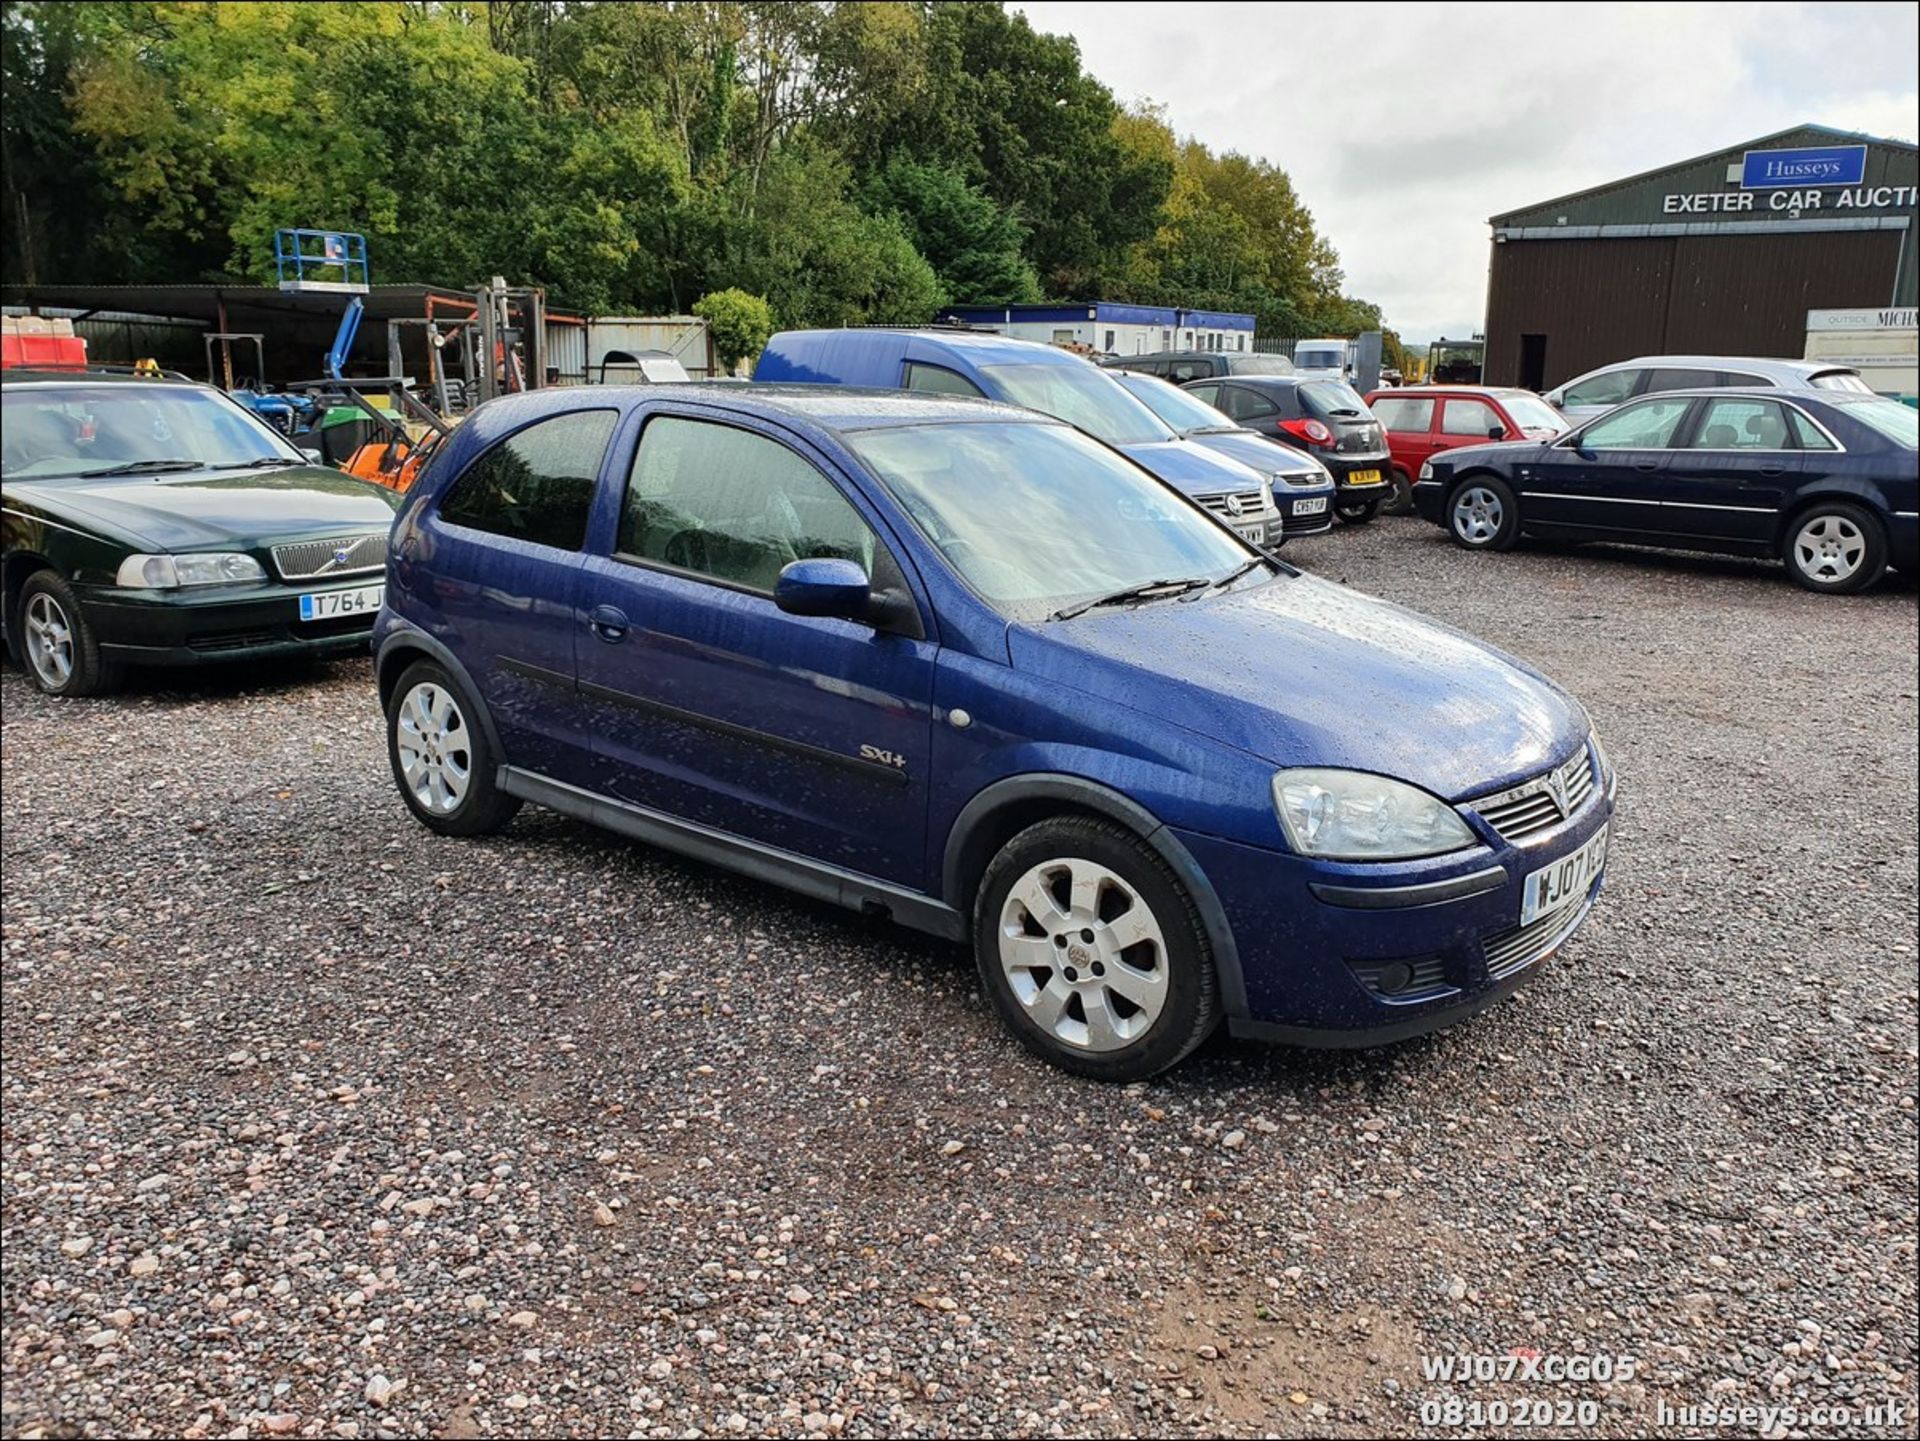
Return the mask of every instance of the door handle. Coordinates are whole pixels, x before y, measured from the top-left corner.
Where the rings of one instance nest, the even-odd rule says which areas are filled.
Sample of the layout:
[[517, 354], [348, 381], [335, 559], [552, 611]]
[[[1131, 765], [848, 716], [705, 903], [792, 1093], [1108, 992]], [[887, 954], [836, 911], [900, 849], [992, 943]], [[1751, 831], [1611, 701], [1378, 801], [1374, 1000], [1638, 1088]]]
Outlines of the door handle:
[[629, 627], [629, 620], [625, 613], [614, 606], [602, 605], [596, 607], [588, 613], [587, 622], [589, 629], [601, 640], [608, 643], [617, 643], [624, 639]]
[[1660, 464], [1657, 462], [1643, 462], [1634, 462], [1634, 470], [1645, 473], [1652, 473], [1660, 470]]
[[1777, 465], [1763, 465], [1758, 468], [1758, 474], [1767, 477], [1777, 477], [1784, 473], [1784, 467]]

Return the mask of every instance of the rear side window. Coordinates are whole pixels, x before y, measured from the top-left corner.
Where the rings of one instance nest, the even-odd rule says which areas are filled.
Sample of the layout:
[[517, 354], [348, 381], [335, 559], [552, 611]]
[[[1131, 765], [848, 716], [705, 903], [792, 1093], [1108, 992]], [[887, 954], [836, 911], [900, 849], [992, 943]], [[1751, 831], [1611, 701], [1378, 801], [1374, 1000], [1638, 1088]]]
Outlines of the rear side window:
[[1427, 433], [1431, 428], [1435, 403], [1434, 398], [1393, 397], [1383, 396], [1373, 401], [1371, 408], [1377, 419], [1389, 432], [1412, 433]]
[[1263, 395], [1241, 386], [1223, 386], [1221, 390], [1220, 399], [1215, 403], [1231, 417], [1238, 420], [1271, 416], [1278, 413], [1278, 407]]
[[1721, 450], [1783, 450], [1789, 447], [1787, 424], [1781, 406], [1771, 401], [1728, 396], [1708, 403], [1690, 446], [1694, 449]]
[[943, 367], [909, 362], [906, 367], [905, 388], [914, 391], [977, 397], [983, 397], [983, 392], [964, 376]]
[[819, 470], [785, 445], [749, 431], [675, 416], [658, 416], [646, 424], [628, 483], [617, 546], [622, 554], [759, 592], [771, 592], [782, 568], [797, 559], [823, 557], [850, 559], [872, 574], [876, 538], [851, 504]]
[[1504, 424], [1492, 407], [1480, 400], [1467, 398], [1452, 398], [1447, 400], [1443, 414], [1443, 433], [1448, 435], [1486, 437], [1496, 427], [1504, 429]]
[[1801, 449], [1811, 451], [1831, 451], [1837, 448], [1834, 441], [1830, 438], [1801, 411], [1788, 407], [1787, 414], [1791, 427]]
[[1564, 404], [1572, 406], [1610, 406], [1618, 404], [1632, 394], [1639, 379], [1645, 372], [1635, 369], [1621, 369], [1594, 376], [1567, 390], [1564, 397]]
[[583, 543], [597, 474], [619, 415], [613, 410], [567, 412], [538, 421], [497, 444], [469, 466], [440, 503], [439, 514], [443, 521], [478, 531], [565, 550], [579, 550]]
[[1188, 392], [1204, 403], [1218, 407], [1220, 400], [1221, 387], [1216, 384], [1200, 384], [1188, 388]]
[[1683, 368], [1655, 368], [1651, 374], [1644, 393], [1655, 393], [1686, 389], [1717, 388], [1729, 383], [1726, 373], [1715, 370]]

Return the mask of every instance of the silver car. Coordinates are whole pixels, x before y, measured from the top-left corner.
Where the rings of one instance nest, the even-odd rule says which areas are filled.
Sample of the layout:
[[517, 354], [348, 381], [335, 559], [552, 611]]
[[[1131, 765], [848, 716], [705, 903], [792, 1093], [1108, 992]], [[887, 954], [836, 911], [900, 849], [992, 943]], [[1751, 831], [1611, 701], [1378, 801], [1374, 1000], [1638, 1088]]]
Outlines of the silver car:
[[1812, 388], [1871, 393], [1871, 389], [1852, 368], [1819, 361], [1719, 356], [1648, 356], [1620, 362], [1587, 372], [1546, 393], [1544, 397], [1575, 426], [1637, 396], [1679, 390], [1740, 387]]

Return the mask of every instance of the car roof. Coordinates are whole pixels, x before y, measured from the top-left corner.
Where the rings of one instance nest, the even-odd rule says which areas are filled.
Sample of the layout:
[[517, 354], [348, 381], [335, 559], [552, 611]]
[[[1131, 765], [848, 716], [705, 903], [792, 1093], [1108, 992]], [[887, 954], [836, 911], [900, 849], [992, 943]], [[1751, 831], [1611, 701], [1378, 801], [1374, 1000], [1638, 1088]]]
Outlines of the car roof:
[[781, 332], [779, 339], [828, 337], [843, 342], [867, 333], [912, 337], [938, 347], [951, 358], [979, 364], [1006, 363], [1013, 359], [1035, 364], [1093, 364], [1089, 359], [1047, 342], [1016, 338], [985, 330], [967, 330], [938, 327], [852, 327], [843, 329]]
[[68, 384], [136, 384], [153, 387], [189, 388], [203, 390], [215, 388], [177, 373], [158, 376], [136, 374], [128, 370], [111, 370], [72, 368], [35, 369], [26, 367], [14, 367], [0, 370], [0, 385], [61, 383]]
[[484, 420], [483, 430], [505, 429], [517, 425], [527, 412], [554, 413], [609, 404], [629, 405], [645, 399], [689, 400], [764, 419], [795, 418], [836, 433], [940, 422], [975, 422], [990, 421], [1054, 425], [1062, 423], [1035, 411], [996, 401], [949, 394], [852, 387], [828, 384], [704, 381], [646, 385], [566, 386], [499, 398], [478, 408], [463, 430], [475, 420]]
[[1789, 358], [1718, 355], [1658, 355], [1637, 357], [1596, 368], [1603, 371], [1629, 366], [1662, 366], [1719, 369], [1734, 367], [1749, 368], [1777, 374], [1809, 375], [1837, 371], [1851, 371], [1853, 367], [1835, 362]]
[[1500, 387], [1466, 384], [1424, 383], [1419, 385], [1379, 388], [1372, 393], [1384, 397], [1406, 394], [1411, 395], [1423, 395], [1434, 394], [1447, 395], [1532, 396], [1536, 394], [1521, 386], [1504, 386]]

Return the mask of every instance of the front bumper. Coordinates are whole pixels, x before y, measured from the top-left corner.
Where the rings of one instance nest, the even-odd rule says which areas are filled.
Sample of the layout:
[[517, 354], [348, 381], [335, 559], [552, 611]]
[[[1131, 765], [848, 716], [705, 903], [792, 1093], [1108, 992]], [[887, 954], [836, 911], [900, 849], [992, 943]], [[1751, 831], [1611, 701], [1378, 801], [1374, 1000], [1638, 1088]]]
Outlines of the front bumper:
[[1444, 525], [1445, 482], [1435, 477], [1415, 481], [1411, 493], [1414, 509], [1423, 518], [1435, 524]]
[[[1492, 842], [1449, 855], [1391, 864], [1352, 864], [1318, 861], [1196, 833], [1177, 833], [1215, 889], [1239, 955], [1247, 1012], [1229, 1019], [1234, 1034], [1311, 1046], [1363, 1046], [1381, 1044], [1438, 1029], [1494, 1004], [1539, 971], [1584, 921], [1604, 882], [1604, 870], [1579, 901], [1523, 927], [1519, 924], [1524, 877], [1585, 845], [1612, 818], [1612, 796], [1599, 794], [1562, 825], [1520, 843]], [[1407, 887], [1432, 887], [1412, 895], [1426, 904], [1373, 907], [1330, 903], [1322, 893], [1395, 891]]]
[[1332, 527], [1334, 520], [1333, 508], [1337, 489], [1326, 483], [1297, 487], [1277, 481], [1273, 487], [1275, 502], [1284, 517], [1285, 534], [1289, 538], [1324, 533]]
[[367, 652], [377, 610], [342, 618], [308, 622], [300, 620], [299, 596], [381, 585], [384, 576], [374, 572], [327, 584], [269, 582], [248, 586], [162, 592], [103, 587], [82, 590], [79, 597], [105, 657], [134, 664], [165, 666], [297, 656], [327, 656]]
[[1920, 566], [1920, 515], [1908, 513], [1896, 513], [1889, 518], [1889, 561], [1893, 568], [1907, 576], [1913, 575]]

